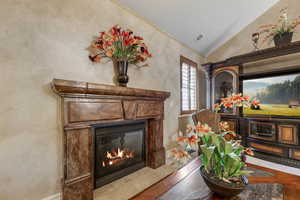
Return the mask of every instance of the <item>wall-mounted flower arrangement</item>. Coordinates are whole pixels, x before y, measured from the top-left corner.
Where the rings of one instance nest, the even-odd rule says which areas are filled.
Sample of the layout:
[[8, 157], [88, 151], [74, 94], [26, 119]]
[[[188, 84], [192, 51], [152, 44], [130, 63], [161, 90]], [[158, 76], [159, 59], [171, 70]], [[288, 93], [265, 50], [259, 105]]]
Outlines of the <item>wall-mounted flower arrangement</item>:
[[128, 29], [124, 30], [120, 26], [116, 25], [112, 27], [112, 28], [105, 32], [100, 32], [100, 35], [92, 43], [89, 49], [90, 53], [89, 57], [92, 62], [100, 62], [103, 60], [108, 59], [114, 62], [117, 70], [117, 80], [120, 86], [126, 86], [128, 82], [129, 78], [127, 74], [128, 67], [129, 63], [140, 67], [149, 65], [143, 63], [152, 56], [151, 55], [148, 50], [148, 48], [144, 42], [142, 37], [134, 35], [132, 31]]

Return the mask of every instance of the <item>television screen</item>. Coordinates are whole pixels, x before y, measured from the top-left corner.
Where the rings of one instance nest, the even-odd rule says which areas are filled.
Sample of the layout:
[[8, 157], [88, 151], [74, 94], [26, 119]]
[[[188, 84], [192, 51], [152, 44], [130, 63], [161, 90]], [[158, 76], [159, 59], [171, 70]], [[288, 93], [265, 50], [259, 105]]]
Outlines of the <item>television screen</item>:
[[280, 76], [247, 80], [243, 80], [243, 91], [244, 95], [249, 95], [253, 103], [249, 107], [245, 107], [243, 111], [245, 115], [268, 115], [291, 116], [300, 116], [300, 73], [297, 74], [285, 75]]

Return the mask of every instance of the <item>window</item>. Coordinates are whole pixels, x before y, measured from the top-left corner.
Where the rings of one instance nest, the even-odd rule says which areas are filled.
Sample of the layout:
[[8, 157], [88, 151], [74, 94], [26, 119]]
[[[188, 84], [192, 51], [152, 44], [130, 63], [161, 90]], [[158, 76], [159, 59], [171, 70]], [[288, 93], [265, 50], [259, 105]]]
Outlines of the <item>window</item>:
[[181, 78], [181, 112], [182, 114], [186, 114], [194, 112], [197, 108], [197, 103], [196, 99], [197, 93], [196, 91], [197, 87], [197, 64], [194, 62], [182, 56], [181, 56], [180, 60]]

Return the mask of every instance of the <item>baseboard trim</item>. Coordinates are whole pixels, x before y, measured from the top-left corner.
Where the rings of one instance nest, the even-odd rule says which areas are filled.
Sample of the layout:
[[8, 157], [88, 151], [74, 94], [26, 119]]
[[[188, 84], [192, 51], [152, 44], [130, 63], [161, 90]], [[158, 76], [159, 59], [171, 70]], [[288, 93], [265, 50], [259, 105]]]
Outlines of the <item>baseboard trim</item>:
[[62, 200], [62, 196], [61, 193], [59, 193], [54, 195], [41, 199], [44, 200]]
[[257, 165], [260, 166], [267, 168], [273, 169], [279, 171], [285, 172], [286, 173], [295, 175], [300, 176], [300, 169], [298, 168], [288, 166], [272, 162], [263, 160], [261, 159], [249, 156], [247, 156], [246, 161], [247, 162], [251, 164]]

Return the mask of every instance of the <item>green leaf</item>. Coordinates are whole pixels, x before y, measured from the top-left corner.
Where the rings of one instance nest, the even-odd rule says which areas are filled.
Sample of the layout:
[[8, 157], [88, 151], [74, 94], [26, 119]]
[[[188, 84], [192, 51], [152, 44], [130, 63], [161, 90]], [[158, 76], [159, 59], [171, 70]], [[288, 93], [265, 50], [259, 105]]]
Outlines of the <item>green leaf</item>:
[[201, 145], [200, 148], [201, 146], [202, 153], [201, 155], [203, 156], [204, 164], [203, 162], [204, 167], [208, 170], [210, 167], [211, 161], [212, 163], [211, 159], [213, 156], [214, 151], [215, 147], [213, 146], [209, 146], [209, 147], [206, 145]]
[[239, 170], [241, 166], [240, 163], [241, 163], [240, 159], [237, 155], [233, 153], [229, 153], [224, 156], [224, 177], [227, 178], [232, 176]]
[[238, 177], [239, 176], [245, 175], [246, 176], [254, 172], [252, 171], [246, 170], [242, 170], [238, 173]]
[[230, 142], [225, 142], [225, 146], [224, 151], [225, 154], [229, 154], [233, 152], [233, 150], [232, 143]]

